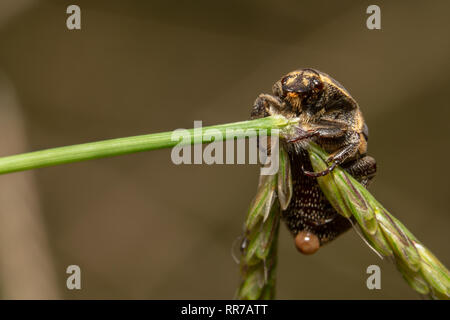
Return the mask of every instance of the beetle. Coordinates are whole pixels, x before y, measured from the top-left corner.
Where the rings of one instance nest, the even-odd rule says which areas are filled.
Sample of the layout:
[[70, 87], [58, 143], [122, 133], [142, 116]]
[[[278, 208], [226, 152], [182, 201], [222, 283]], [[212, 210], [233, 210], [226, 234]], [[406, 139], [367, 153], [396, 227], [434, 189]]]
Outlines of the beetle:
[[[281, 145], [288, 153], [291, 170], [293, 191], [292, 197], [287, 207], [281, 213], [281, 217], [294, 237], [297, 249], [304, 254], [313, 254], [323, 245], [331, 241], [351, 227], [352, 222], [338, 213], [330, 204], [320, 189], [316, 179], [329, 173], [339, 165], [366, 187], [376, 174], [376, 160], [367, 154], [368, 130], [358, 103], [339, 82], [322, 72], [309, 68], [295, 70], [285, 75], [273, 85], [272, 94], [260, 94], [255, 101], [251, 114], [251, 120], [274, 115], [282, 115], [287, 118], [299, 118], [299, 124], [292, 135], [281, 138]], [[329, 167], [321, 172], [314, 173], [304, 144], [308, 141], [314, 141], [330, 154], [327, 160]]]

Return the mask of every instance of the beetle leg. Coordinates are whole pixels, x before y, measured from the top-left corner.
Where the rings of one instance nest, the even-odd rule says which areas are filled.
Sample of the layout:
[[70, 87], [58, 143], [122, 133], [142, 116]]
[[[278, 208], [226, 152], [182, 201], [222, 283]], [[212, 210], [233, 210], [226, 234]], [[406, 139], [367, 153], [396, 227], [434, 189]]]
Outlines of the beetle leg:
[[362, 184], [367, 187], [370, 182], [374, 177], [376, 173], [376, 162], [374, 158], [370, 156], [365, 156], [352, 162], [347, 164], [347, 163], [342, 166], [347, 172], [358, 180]]
[[286, 141], [289, 143], [291, 143], [307, 139], [312, 137], [327, 138], [337, 138], [341, 137], [345, 134], [345, 130], [339, 127], [328, 126], [324, 126], [309, 130], [304, 130], [299, 127], [296, 128], [296, 132], [294, 136]]
[[358, 151], [361, 140], [360, 135], [356, 132], [349, 132], [345, 138], [345, 146], [339, 150], [338, 150], [332, 154], [328, 157], [327, 162], [334, 162], [338, 164], [342, 163], [347, 159], [355, 155]]
[[[283, 107], [282, 102], [279, 98], [268, 94], [260, 94], [255, 101], [253, 107], [251, 114], [251, 119], [256, 119], [265, 117], [270, 116], [279, 112]], [[257, 145], [260, 152], [270, 156], [271, 153], [271, 140], [267, 138], [265, 145], [261, 145], [259, 138], [257, 141]]]
[[321, 177], [326, 175], [332, 171], [338, 164], [339, 163], [333, 162], [331, 165], [324, 170], [320, 172], [313, 172], [305, 170], [304, 169], [302, 166], [303, 173], [307, 176], [312, 177]]
[[327, 161], [332, 163], [328, 168], [321, 172], [312, 172], [303, 170], [304, 174], [311, 177], [319, 177], [324, 176], [329, 173], [338, 165], [342, 163], [347, 159], [355, 155], [358, 151], [360, 143], [360, 135], [356, 132], [352, 132], [347, 135], [346, 140], [346, 145], [328, 157]]
[[267, 94], [260, 94], [255, 101], [253, 107], [251, 114], [251, 119], [263, 118], [269, 116], [273, 114], [275, 110], [278, 111], [282, 109], [282, 103], [280, 99], [274, 96]]
[[303, 130], [299, 128], [296, 128], [296, 131], [295, 136], [291, 137], [291, 138], [286, 140], [287, 143], [292, 143], [310, 138], [318, 135], [318, 132], [315, 130]]

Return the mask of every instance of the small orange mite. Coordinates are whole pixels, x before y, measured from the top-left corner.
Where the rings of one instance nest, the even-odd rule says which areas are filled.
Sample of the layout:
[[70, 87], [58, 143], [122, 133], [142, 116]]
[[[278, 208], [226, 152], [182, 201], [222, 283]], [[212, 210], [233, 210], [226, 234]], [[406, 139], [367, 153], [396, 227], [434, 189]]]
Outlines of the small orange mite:
[[301, 231], [296, 235], [295, 240], [295, 244], [298, 250], [302, 253], [306, 255], [309, 255], [315, 253], [320, 247], [320, 243], [318, 237], [314, 234], [308, 231]]

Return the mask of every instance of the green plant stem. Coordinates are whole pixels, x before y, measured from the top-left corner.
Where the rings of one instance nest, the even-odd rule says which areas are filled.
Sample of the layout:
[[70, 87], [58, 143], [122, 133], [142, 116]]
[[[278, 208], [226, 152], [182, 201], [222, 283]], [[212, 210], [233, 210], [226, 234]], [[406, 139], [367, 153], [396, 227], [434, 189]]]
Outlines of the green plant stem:
[[[80, 161], [121, 155], [152, 150], [173, 147], [179, 143], [179, 141], [173, 141], [172, 138], [173, 131], [114, 139], [49, 149], [4, 157], [0, 159], [0, 174], [3, 174]], [[235, 138], [251, 137], [257, 135], [260, 130], [267, 130], [267, 134], [270, 135], [270, 129], [281, 129], [296, 121], [277, 116], [273, 116], [259, 119], [212, 126], [195, 129], [188, 129], [191, 139], [189, 142], [183, 144], [206, 143], [212, 142], [203, 138], [206, 130], [211, 129], [218, 130], [222, 135], [222, 140], [226, 140], [226, 133], [227, 129], [243, 129], [234, 133]]]
[[[377, 253], [394, 261], [401, 274], [411, 287], [419, 293], [434, 299], [450, 299], [450, 271], [398, 220], [393, 216], [368, 192], [366, 188], [347, 172], [337, 166], [332, 172], [325, 176], [317, 178], [318, 183], [325, 196], [339, 214], [348, 218], [353, 216], [365, 240]], [[328, 167], [327, 160], [329, 155], [317, 145], [310, 142], [307, 146], [314, 171], [319, 172], [324, 170]]]

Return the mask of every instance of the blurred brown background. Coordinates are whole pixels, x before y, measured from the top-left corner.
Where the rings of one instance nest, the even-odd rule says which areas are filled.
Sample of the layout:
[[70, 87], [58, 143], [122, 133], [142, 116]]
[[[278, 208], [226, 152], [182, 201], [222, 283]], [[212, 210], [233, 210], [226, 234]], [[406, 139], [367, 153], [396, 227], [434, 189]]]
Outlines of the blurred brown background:
[[[401, 1], [221, 1], [62, 1], [2, 0], [0, 7], [0, 155], [4, 155], [84, 142], [192, 127], [194, 120], [203, 120], [204, 126], [247, 119], [254, 99], [261, 92], [270, 92], [272, 84], [284, 74], [300, 67], [313, 67], [329, 74], [343, 84], [360, 104], [370, 129], [369, 153], [378, 160], [378, 175], [371, 187], [372, 193], [449, 267], [449, 171], [447, 167], [450, 106], [448, 95], [450, 76], [449, 1]], [[170, 160], [170, 149], [47, 168], [0, 177], [0, 294], [2, 298], [122, 298], [155, 299], [202, 298], [225, 299], [233, 297], [238, 283], [238, 268], [231, 256], [232, 243], [240, 233], [247, 208], [256, 190], [258, 167], [246, 165], [173, 165]], [[292, 238], [282, 225], [279, 254], [278, 299], [418, 299], [389, 262], [380, 260], [352, 230], [312, 256], [301, 256], [294, 248]], [[369, 291], [366, 286], [366, 267], [376, 263], [382, 267], [382, 290]], [[66, 290], [66, 267], [72, 264], [80, 265], [82, 272], [82, 290]], [[66, 27], [66, 8], [70, 3], [81, 6], [81, 31], [69, 31]], [[366, 7], [371, 4], [380, 5], [382, 31], [366, 29]]]

